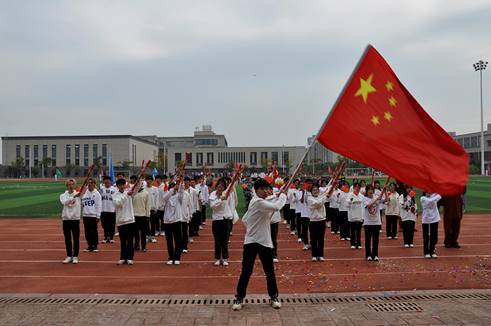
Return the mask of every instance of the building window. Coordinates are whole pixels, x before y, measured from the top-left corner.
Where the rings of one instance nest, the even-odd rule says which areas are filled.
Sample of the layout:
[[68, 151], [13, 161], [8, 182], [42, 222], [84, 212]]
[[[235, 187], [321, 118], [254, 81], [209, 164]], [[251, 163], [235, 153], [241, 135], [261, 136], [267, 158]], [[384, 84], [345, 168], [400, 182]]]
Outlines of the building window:
[[79, 166], [80, 164], [80, 146], [79, 144], [75, 144], [75, 165]]
[[176, 168], [182, 160], [182, 154], [180, 153], [175, 153], [175, 162]]
[[[48, 145], [43, 145], [42, 154], [42, 158], [45, 159], [48, 157]], [[19, 150], [20, 152], [20, 149]]]
[[470, 139], [469, 137], [465, 137], [464, 140], [464, 148], [469, 148], [470, 146]]
[[57, 145], [52, 145], [51, 148], [51, 166], [55, 167], [57, 166], [56, 162], [57, 163], [56, 159], [57, 155]]
[[68, 144], [66, 146], [66, 165], [72, 164], [71, 163], [71, 146], [72, 145]]
[[279, 163], [278, 156], [279, 158], [278, 152], [272, 152], [272, 161], [277, 164]]
[[214, 165], [214, 153], [212, 152], [208, 152], [207, 155], [207, 165], [212, 166]]
[[471, 148], [474, 148], [479, 147], [478, 142], [477, 136], [472, 136], [471, 139]]
[[16, 145], [16, 159], [19, 159], [21, 156], [21, 145]]
[[290, 152], [286, 151], [284, 152], [283, 153], [283, 159], [282, 166], [286, 166], [286, 168], [289, 164], [289, 153]]
[[250, 164], [253, 165], [257, 165], [257, 152], [250, 152]]
[[33, 147], [34, 155], [34, 165], [37, 166], [38, 166], [39, 162], [39, 147], [38, 145], [34, 145]]
[[216, 146], [218, 143], [217, 139], [195, 139], [195, 145], [201, 145]]
[[186, 165], [188, 166], [192, 166], [192, 153], [186, 153]]
[[30, 166], [30, 145], [25, 145], [25, 164], [26, 166]]
[[267, 164], [268, 156], [268, 152], [261, 152], [261, 163], [266, 162]]
[[98, 158], [98, 144], [93, 144], [93, 163], [96, 163]]
[[488, 147], [491, 147], [491, 140], [487, 140], [487, 143]]
[[89, 158], [88, 160], [89, 154], [89, 146], [88, 144], [84, 144], [84, 166], [88, 166], [89, 164]]
[[196, 165], [198, 166], [202, 166], [203, 164], [203, 153], [196, 153]]

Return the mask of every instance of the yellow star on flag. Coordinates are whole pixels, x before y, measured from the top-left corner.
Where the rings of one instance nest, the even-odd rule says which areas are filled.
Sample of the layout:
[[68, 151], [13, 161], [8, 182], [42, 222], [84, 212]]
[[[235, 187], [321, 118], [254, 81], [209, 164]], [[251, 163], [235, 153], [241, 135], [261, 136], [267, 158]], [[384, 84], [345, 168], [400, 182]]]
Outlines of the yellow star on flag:
[[390, 106], [395, 107], [396, 107], [397, 103], [397, 100], [392, 96], [388, 99]]
[[385, 86], [388, 92], [389, 91], [393, 91], [393, 83], [389, 81], [387, 81], [387, 84], [386, 82]]
[[376, 89], [371, 85], [373, 77], [373, 74], [369, 74], [371, 75], [365, 80], [364, 79], [360, 77], [360, 87], [357, 91], [355, 95], [356, 96], [362, 96], [363, 100], [366, 105], [367, 101], [369, 92], [370, 93], [376, 92]]
[[384, 115], [384, 119], [388, 121], [388, 122], [392, 122], [391, 121], [393, 118], [392, 114], [389, 112], [385, 112]]
[[373, 117], [372, 115], [371, 122], [372, 122], [374, 126], [376, 126], [380, 124], [380, 118], [378, 116], [374, 115]]

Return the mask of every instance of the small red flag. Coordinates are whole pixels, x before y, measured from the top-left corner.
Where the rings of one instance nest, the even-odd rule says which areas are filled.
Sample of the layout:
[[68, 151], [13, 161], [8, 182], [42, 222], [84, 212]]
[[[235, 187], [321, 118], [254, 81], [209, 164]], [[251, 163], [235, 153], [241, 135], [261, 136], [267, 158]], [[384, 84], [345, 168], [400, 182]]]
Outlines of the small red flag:
[[446, 195], [462, 194], [468, 179], [468, 155], [458, 143], [428, 115], [415, 99], [403, 85], [385, 60], [372, 46], [368, 46], [358, 65], [355, 69], [319, 134], [318, 141], [326, 147], [340, 154], [374, 168], [403, 182], [425, 190]]

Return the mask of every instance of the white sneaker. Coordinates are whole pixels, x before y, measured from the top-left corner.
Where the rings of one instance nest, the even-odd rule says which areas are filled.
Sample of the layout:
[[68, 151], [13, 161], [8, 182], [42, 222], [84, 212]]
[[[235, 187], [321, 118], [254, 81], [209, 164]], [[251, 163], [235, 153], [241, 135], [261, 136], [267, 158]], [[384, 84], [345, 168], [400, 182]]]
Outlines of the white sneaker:
[[63, 264], [67, 264], [72, 262], [72, 257], [67, 257], [63, 260]]
[[117, 232], [116, 231], [115, 236], [119, 236], [119, 232]]
[[392, 238], [395, 240], [399, 239], [398, 238], [397, 236]]
[[154, 236], [156, 237], [159, 236], [159, 232], [155, 232]]
[[277, 258], [273, 258], [273, 262], [276, 263], [280, 262], [279, 261]]
[[174, 261], [175, 266], [176, 265], [180, 265], [180, 261], [179, 260], [175, 260], [177, 261]]
[[112, 244], [114, 243], [114, 240], [112, 239], [108, 241]]
[[225, 259], [224, 259], [222, 264], [224, 265], [222, 266], [229, 266], [229, 264], [227, 260]]
[[97, 249], [93, 249], [92, 252], [98, 252], [100, 251], [96, 248]]
[[414, 244], [410, 244], [409, 246], [410, 248], [414, 248]]
[[430, 254], [426, 254], [425, 256], [424, 254], [424, 258], [429, 259], [431, 258], [431, 255]]
[[312, 261], [317, 261], [317, 258], [316, 257], [312, 257]]
[[102, 244], [106, 244], [107, 242], [107, 240], [103, 239], [105, 240], [101, 240], [100, 243]]
[[169, 260], [165, 263], [168, 265], [173, 265], [173, 261], [171, 260]]
[[78, 264], [79, 262], [79, 261], [78, 257], [73, 257], [72, 262], [72, 264]]
[[372, 257], [368, 256], [370, 257], [367, 257], [367, 261], [372, 261]]
[[392, 237], [388, 236], [390, 237], [387, 237], [388, 240], [392, 240]]
[[342, 241], [343, 241], [347, 240], [344, 238], [339, 239]]
[[331, 234], [335, 234], [335, 232], [333, 231], [331, 231]]
[[433, 254], [432, 253], [431, 258], [438, 258], [437, 254]]
[[160, 236], [164, 237], [165, 236], [165, 232], [163, 231], [161, 231], [160, 234]]
[[158, 242], [157, 241], [155, 238], [151, 238], [151, 242], [154, 243]]
[[293, 231], [290, 232], [291, 235], [295, 235], [295, 232]]
[[193, 238], [189, 238], [189, 243], [193, 243], [194, 242]]
[[356, 247], [355, 246], [351, 246], [351, 249], [356, 249]]
[[379, 257], [377, 256], [375, 256], [373, 260], [375, 261], [379, 261]]
[[345, 239], [348, 241], [352, 240], [348, 237]]
[[134, 261], [132, 260], [127, 260], [127, 264], [129, 265], [133, 265], [134, 263]]
[[277, 297], [275, 297], [270, 299], [271, 305], [274, 309], [280, 309], [281, 307], [282, 306], [280, 301], [279, 301]]
[[327, 227], [330, 228], [331, 228], [331, 222], [327, 222]]
[[125, 263], [127, 261], [123, 260], [119, 260], [117, 263], [117, 265], [121, 265]]
[[221, 262], [220, 260], [216, 260], [214, 263], [215, 266], [220, 266]]
[[324, 262], [325, 260], [325, 258], [323, 257], [318, 257], [318, 261]]
[[183, 249], [182, 252], [184, 253], [188, 253], [188, 250], [187, 249]]
[[283, 224], [287, 224], [287, 221], [285, 220], [284, 219]]
[[242, 309], [242, 299], [235, 298], [233, 302], [232, 309], [232, 310], [237, 311]]
[[359, 249], [360, 249], [364, 248], [361, 246], [356, 247]]
[[409, 244], [405, 244], [404, 246], [405, 248], [409, 248], [410, 247]]
[[308, 245], [304, 245], [303, 250], [305, 251], [309, 250], [309, 249]]
[[200, 228], [198, 229], [203, 230], [203, 227], [201, 226], [198, 227]]

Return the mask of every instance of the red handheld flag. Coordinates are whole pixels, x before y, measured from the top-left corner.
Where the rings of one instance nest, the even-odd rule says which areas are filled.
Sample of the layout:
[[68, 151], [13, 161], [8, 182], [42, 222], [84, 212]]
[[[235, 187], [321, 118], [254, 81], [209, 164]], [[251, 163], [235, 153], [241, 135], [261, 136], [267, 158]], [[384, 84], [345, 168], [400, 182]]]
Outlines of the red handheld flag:
[[453, 195], [463, 192], [468, 178], [468, 156], [461, 146], [429, 116], [399, 80], [386, 61], [372, 46], [368, 47], [318, 135], [318, 141], [326, 147], [338, 153], [376, 169], [401, 181], [431, 192], [437, 192], [444, 195]]

